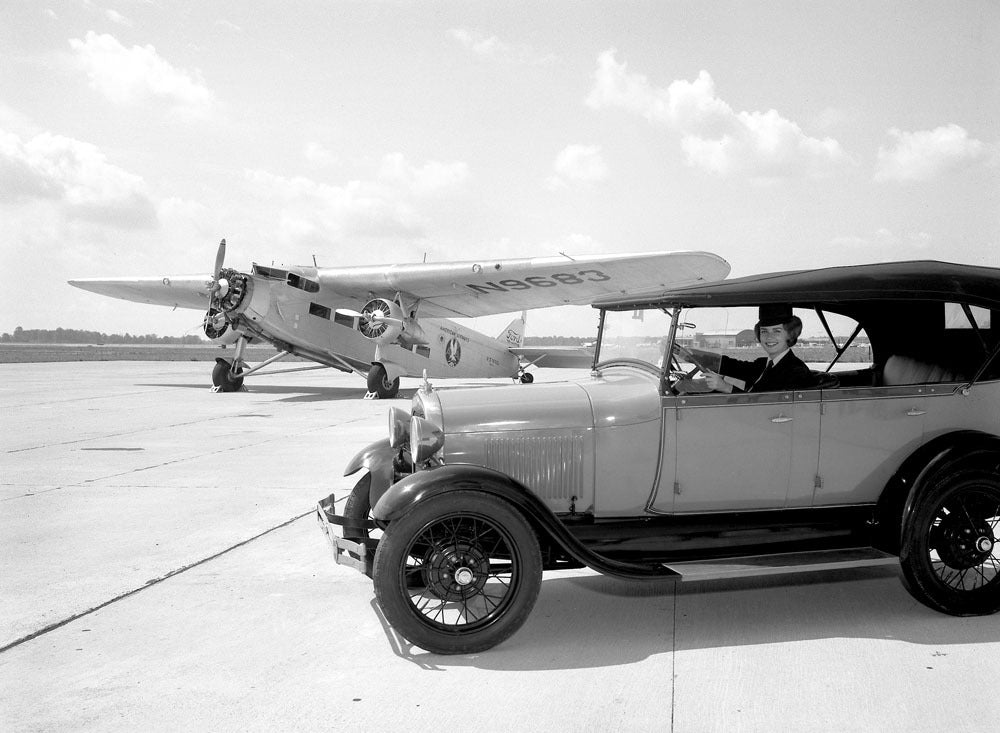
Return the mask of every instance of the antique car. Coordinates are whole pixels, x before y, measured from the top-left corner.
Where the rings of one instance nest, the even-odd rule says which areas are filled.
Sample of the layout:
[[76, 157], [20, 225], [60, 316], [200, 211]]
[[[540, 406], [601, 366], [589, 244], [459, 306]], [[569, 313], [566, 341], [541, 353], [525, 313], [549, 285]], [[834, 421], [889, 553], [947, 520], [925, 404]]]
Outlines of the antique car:
[[[420, 648], [443, 654], [483, 651], [510, 637], [525, 621], [539, 593], [543, 571], [582, 566], [625, 579], [698, 579], [898, 563], [904, 584], [915, 598], [935, 610], [954, 615], [990, 614], [1000, 609], [998, 534], [1000, 497], [1000, 269], [927, 261], [914, 261], [775, 273], [690, 286], [642, 299], [623, 298], [598, 304], [599, 330], [593, 370], [575, 381], [457, 389], [420, 388], [409, 411], [390, 408], [388, 437], [365, 449], [346, 465], [345, 476], [363, 472], [338, 513], [335, 495], [320, 501], [317, 514], [338, 560], [371, 576], [379, 608], [396, 631]], [[759, 351], [751, 329], [760, 306], [788, 304], [806, 325], [795, 351], [813, 375], [809, 386], [768, 392], [707, 392], [700, 364], [677, 362], [685, 344], [753, 358]]]

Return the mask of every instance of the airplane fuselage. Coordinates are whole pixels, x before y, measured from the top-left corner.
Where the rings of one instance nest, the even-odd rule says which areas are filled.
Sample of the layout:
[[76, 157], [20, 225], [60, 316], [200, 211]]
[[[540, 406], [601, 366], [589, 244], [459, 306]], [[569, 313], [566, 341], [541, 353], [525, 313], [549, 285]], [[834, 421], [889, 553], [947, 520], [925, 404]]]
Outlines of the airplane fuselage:
[[314, 273], [308, 268], [296, 268], [293, 272], [257, 266], [253, 274], [243, 274], [238, 284], [244, 291], [226, 312], [233, 329], [253, 338], [270, 342], [278, 348], [339, 369], [365, 372], [376, 362], [392, 365], [388, 370], [402, 376], [420, 376], [425, 372], [432, 377], [515, 377], [519, 372], [518, 358], [507, 350], [509, 345], [448, 319], [420, 319], [421, 332], [418, 344], [404, 345], [396, 343], [380, 344], [365, 336], [359, 329], [358, 318], [338, 313], [338, 309], [356, 309], [364, 303], [324, 294]]

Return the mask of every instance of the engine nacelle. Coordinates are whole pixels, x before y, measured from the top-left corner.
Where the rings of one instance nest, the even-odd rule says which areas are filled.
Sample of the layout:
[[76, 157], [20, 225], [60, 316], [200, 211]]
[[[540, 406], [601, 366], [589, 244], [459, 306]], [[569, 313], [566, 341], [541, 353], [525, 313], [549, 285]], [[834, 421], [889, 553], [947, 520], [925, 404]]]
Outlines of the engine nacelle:
[[399, 305], [393, 301], [379, 298], [367, 302], [361, 311], [362, 315], [359, 324], [359, 329], [364, 336], [381, 344], [389, 344], [395, 342], [404, 330], [404, 314]]

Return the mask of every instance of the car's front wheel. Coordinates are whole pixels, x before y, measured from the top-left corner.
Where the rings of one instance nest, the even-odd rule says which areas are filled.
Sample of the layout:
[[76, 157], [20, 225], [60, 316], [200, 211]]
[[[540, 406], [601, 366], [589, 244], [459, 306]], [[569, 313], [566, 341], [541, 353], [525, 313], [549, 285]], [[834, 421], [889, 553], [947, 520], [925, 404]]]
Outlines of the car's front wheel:
[[[370, 545], [373, 539], [376, 543], [381, 535], [381, 531], [370, 527], [372, 516], [370, 497], [371, 474], [366, 472], [358, 481], [345, 503], [344, 512], [345, 523], [343, 529], [343, 535], [345, 539], [364, 544]], [[369, 564], [365, 574], [372, 577], [372, 569]]]
[[913, 596], [930, 607], [945, 613], [961, 616], [990, 614], [1000, 610], [1000, 547], [998, 543], [998, 525], [1000, 521], [1000, 480], [992, 471], [964, 470], [939, 479], [918, 501], [905, 527], [900, 557], [905, 585]]
[[440, 654], [474, 653], [488, 649], [507, 639], [525, 622], [540, 589], [542, 564], [537, 536], [522, 515], [502, 498], [474, 491], [455, 491], [428, 498], [388, 525], [376, 552], [373, 575], [376, 598], [388, 621], [400, 634], [419, 647]]

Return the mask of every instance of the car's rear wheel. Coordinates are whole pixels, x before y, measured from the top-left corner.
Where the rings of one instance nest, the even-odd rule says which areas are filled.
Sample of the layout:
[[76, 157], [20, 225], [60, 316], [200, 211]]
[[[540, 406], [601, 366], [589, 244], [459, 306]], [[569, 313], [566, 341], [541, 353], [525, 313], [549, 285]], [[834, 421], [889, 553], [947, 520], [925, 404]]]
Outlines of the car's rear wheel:
[[520, 513], [499, 497], [472, 491], [454, 491], [427, 499], [387, 526], [376, 553], [373, 573], [376, 598], [388, 621], [400, 634], [419, 647], [440, 654], [474, 653], [488, 649], [510, 637], [525, 621], [539, 593], [542, 564], [537, 536]]
[[940, 479], [919, 499], [905, 527], [900, 557], [905, 585], [914, 597], [930, 607], [945, 613], [961, 616], [990, 614], [1000, 610], [1000, 547], [998, 543], [998, 525], [1000, 521], [1000, 479], [992, 472], [966, 469]]

